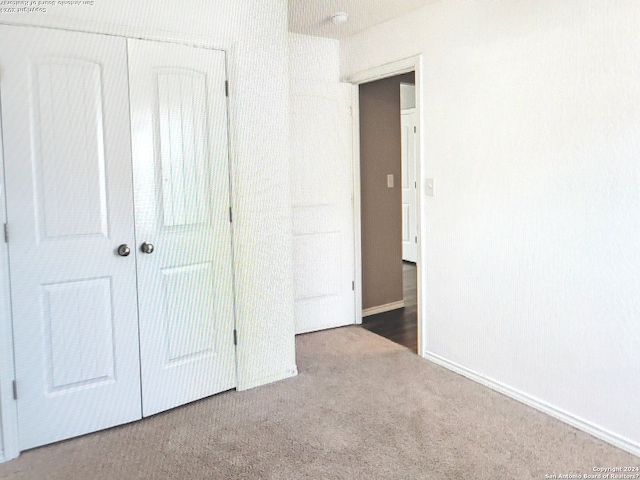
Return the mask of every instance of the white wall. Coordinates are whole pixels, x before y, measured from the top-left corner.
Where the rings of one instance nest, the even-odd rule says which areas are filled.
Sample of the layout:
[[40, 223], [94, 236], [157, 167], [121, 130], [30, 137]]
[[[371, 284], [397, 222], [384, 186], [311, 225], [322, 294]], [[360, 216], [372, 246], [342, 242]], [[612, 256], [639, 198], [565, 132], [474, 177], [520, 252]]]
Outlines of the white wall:
[[[288, 120], [288, 42], [286, 1], [229, 0], [212, 2], [185, 0], [178, 3], [167, 0], [143, 0], [133, 3], [126, 0], [96, 0], [93, 7], [52, 7], [46, 14], [0, 14], [0, 23], [28, 24], [123, 35], [183, 41], [226, 49], [229, 53], [230, 110], [236, 287], [236, 320], [239, 337], [238, 354], [238, 389], [245, 389], [296, 374], [294, 333], [291, 228], [291, 212], [289, 195]], [[1, 377], [0, 401], [8, 399], [7, 388], [11, 379]], [[0, 364], [0, 376], [7, 370]]]
[[424, 67], [422, 84], [423, 178], [435, 178], [435, 196], [423, 198], [422, 237], [427, 356], [542, 408], [640, 455], [640, 242], [640, 3], [635, 0], [488, 0], [480, 2], [443, 0], [347, 39], [341, 44], [343, 76], [421, 53]]
[[291, 94], [312, 92], [326, 84], [337, 84], [340, 80], [340, 45], [339, 40], [289, 33], [290, 86]]

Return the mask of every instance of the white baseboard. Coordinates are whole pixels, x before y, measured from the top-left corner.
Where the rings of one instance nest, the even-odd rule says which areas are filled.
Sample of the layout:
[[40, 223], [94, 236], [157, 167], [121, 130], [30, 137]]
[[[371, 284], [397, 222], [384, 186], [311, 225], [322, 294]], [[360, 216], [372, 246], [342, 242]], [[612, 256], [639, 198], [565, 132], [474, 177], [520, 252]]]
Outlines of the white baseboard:
[[639, 444], [556, 407], [502, 383], [483, 376], [466, 368], [432, 353], [425, 352], [424, 358], [452, 371], [516, 400], [553, 417], [625, 451], [640, 457], [640, 444]]
[[394, 302], [374, 307], [367, 308], [362, 311], [362, 317], [364, 317], [393, 310], [403, 308], [404, 306], [404, 300]]

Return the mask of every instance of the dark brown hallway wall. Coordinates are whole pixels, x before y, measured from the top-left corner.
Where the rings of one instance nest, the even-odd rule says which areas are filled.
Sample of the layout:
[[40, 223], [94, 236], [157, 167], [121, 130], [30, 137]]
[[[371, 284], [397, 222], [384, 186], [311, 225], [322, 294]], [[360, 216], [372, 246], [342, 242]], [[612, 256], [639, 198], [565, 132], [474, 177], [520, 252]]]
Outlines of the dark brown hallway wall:
[[[401, 170], [401, 130], [400, 83], [414, 83], [414, 73], [409, 73], [360, 85], [359, 95], [361, 175], [361, 224], [362, 234], [363, 310], [403, 300], [402, 267]], [[387, 188], [387, 174], [394, 174], [394, 188]]]

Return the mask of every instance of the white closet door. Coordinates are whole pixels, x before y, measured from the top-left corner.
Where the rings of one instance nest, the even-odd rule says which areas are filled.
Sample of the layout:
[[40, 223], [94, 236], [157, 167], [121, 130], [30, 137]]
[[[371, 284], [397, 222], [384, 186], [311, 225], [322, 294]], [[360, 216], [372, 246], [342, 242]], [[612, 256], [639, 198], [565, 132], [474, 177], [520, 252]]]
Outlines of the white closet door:
[[355, 324], [354, 256], [353, 198], [351, 102], [352, 84], [328, 85], [309, 93], [293, 95], [291, 100], [292, 178], [294, 250], [296, 294], [295, 301], [296, 329], [297, 334], [351, 324]]
[[[225, 53], [217, 51], [129, 39], [130, 84], [136, 225], [142, 385], [143, 414], [147, 416], [236, 386], [235, 348], [233, 339], [234, 317], [227, 133], [227, 117], [225, 87]], [[152, 254], [142, 252], [142, 243], [154, 245]]]
[[402, 194], [402, 252], [403, 260], [413, 262], [417, 262], [417, 204], [416, 147], [417, 138], [416, 125], [416, 116], [415, 109], [402, 110], [401, 119], [401, 125], [402, 129], [401, 138], [402, 143], [401, 152]]
[[117, 38], [22, 27], [0, 26], [0, 83], [7, 194], [12, 303], [19, 420], [19, 441], [21, 450], [132, 421], [141, 417], [135, 270], [135, 255], [119, 256], [116, 249], [122, 244], [134, 245], [126, 41]]

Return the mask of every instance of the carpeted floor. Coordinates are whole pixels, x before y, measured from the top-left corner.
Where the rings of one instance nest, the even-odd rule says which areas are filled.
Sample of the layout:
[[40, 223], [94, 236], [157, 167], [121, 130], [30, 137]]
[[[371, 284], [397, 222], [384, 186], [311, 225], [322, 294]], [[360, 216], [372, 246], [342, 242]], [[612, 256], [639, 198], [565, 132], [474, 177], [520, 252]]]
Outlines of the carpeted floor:
[[299, 376], [249, 391], [225, 393], [128, 425], [22, 453], [18, 459], [0, 465], [0, 478], [5, 479], [394, 479], [545, 479], [545, 474], [592, 473], [593, 466], [619, 466], [640, 465], [640, 459], [510, 399], [422, 359], [402, 347], [355, 326], [299, 336], [297, 340]]

